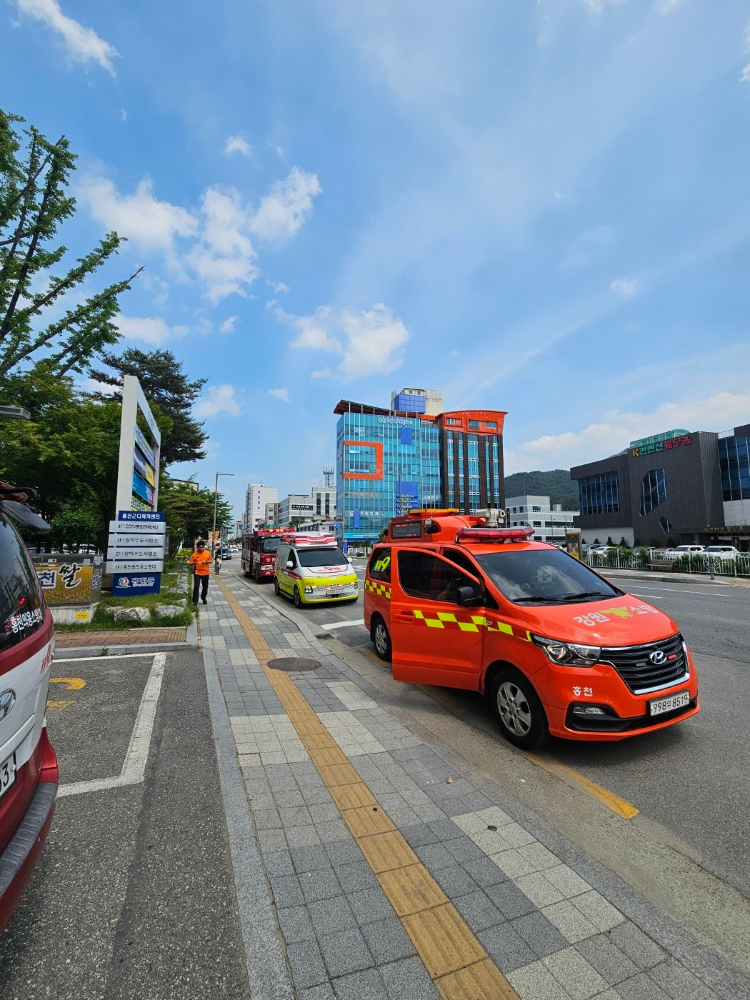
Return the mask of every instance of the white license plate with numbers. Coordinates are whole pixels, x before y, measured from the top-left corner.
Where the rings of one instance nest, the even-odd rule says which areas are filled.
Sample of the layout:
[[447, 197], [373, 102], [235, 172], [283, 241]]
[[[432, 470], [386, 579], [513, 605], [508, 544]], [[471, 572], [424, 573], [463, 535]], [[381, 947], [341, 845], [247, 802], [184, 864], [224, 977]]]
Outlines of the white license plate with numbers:
[[14, 784], [16, 777], [16, 759], [15, 753], [0, 764], [0, 797]]
[[690, 696], [689, 691], [685, 690], [661, 699], [650, 701], [648, 707], [650, 716], [654, 716], [670, 712], [688, 705], [690, 701]]

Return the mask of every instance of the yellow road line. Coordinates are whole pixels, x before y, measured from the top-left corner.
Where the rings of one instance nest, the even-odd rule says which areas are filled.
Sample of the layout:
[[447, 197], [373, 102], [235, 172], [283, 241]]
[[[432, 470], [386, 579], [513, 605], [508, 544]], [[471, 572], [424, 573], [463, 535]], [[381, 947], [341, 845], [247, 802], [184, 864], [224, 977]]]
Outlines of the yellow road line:
[[488, 956], [484, 948], [393, 823], [288, 675], [268, 668], [268, 662], [275, 656], [254, 622], [220, 579], [217, 583], [249, 641], [262, 668], [329, 791], [351, 833], [392, 905], [443, 1000], [519, 1000], [517, 993]]
[[546, 754], [532, 753], [526, 753], [525, 757], [538, 766], [557, 776], [565, 776], [573, 779], [581, 785], [599, 801], [620, 816], [626, 819], [630, 819], [637, 815], [639, 810], [630, 803], [609, 790], [604, 788], [577, 771], [553, 759]]
[[66, 690], [74, 691], [79, 690], [86, 686], [86, 682], [83, 678], [67, 677], [52, 677], [49, 682], [51, 684], [60, 684], [65, 685]]

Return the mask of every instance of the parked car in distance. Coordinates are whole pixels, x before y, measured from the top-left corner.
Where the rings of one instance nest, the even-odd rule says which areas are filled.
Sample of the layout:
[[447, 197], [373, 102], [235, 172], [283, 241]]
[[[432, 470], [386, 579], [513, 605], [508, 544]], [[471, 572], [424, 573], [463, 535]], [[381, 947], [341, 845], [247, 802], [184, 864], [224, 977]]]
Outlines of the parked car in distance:
[[725, 561], [734, 560], [738, 558], [741, 554], [737, 548], [733, 546], [723, 545], [710, 545], [705, 548], [701, 554], [706, 557]]
[[232, 553], [230, 548], [225, 546], [221, 550], [220, 554], [222, 560], [232, 560]]
[[697, 544], [683, 544], [666, 551], [663, 556], [665, 559], [674, 560], [687, 555], [699, 555], [704, 554], [705, 546]]
[[587, 551], [590, 553], [599, 554], [603, 554], [609, 551], [614, 550], [615, 546], [605, 545], [607, 544], [601, 545], [594, 545], [589, 547]]

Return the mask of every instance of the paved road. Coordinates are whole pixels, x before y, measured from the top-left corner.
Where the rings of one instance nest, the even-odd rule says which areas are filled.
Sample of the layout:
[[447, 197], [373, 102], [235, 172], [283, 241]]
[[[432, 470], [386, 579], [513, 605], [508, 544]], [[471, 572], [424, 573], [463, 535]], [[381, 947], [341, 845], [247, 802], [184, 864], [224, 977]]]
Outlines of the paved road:
[[[750, 748], [745, 707], [750, 703], [750, 588], [715, 585], [696, 585], [620, 579], [617, 584], [675, 618], [697, 660], [703, 713], [684, 724], [641, 737], [607, 745], [553, 740], [546, 752], [554, 759], [634, 804], [641, 816], [665, 828], [665, 839], [674, 842], [703, 866], [750, 898], [750, 841], [747, 836], [747, 818], [750, 813]], [[362, 624], [362, 600], [356, 603], [304, 609], [303, 618], [315, 628], [352, 647], [370, 650], [369, 638]], [[478, 696], [454, 691], [447, 697], [435, 688], [442, 705], [454, 708], [468, 724], [487, 731], [488, 719], [484, 703]], [[269, 587], [264, 594], [288, 611], [292, 606], [283, 598], [275, 598]], [[354, 566], [362, 582], [365, 560], [354, 560]], [[349, 621], [348, 627], [330, 628]]]
[[[35, 1000], [39, 998], [102, 1000], [165, 1000], [198, 996], [212, 1000], [249, 997], [207, 695], [201, 653], [193, 650], [167, 654], [144, 778], [140, 783], [60, 797], [49, 838], [36, 875], [0, 943], [0, 996], [5, 1000]], [[49, 730], [59, 756], [62, 786], [120, 775], [155, 657], [113, 657], [54, 663], [53, 678], [64, 679], [50, 687]]]

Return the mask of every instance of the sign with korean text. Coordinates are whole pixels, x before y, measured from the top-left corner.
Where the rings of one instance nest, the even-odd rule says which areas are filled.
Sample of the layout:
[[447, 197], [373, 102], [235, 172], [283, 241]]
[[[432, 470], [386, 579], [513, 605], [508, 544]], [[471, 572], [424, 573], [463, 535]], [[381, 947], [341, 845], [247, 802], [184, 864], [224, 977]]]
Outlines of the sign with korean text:
[[[166, 516], [163, 512], [120, 510], [116, 521], [110, 521], [109, 526], [110, 530], [107, 554], [107, 572], [117, 577], [127, 575], [129, 584], [121, 586], [123, 590], [133, 593], [130, 576], [159, 576], [163, 570], [163, 565], [166, 534]], [[148, 590], [140, 590], [139, 593], [153, 592]]]
[[684, 435], [659, 441], [652, 441], [646, 444], [642, 444], [636, 447], [631, 447], [631, 457], [639, 457], [669, 450], [674, 450], [692, 445], [692, 434], [684, 434]]
[[90, 557], [61, 554], [39, 554], [34, 558], [35, 568], [46, 602], [49, 606], [86, 605], [97, 602], [100, 598], [103, 564], [102, 556]]
[[161, 574], [157, 573], [138, 572], [136, 573], [124, 573], [116, 574], [113, 578], [112, 595], [118, 597], [139, 596], [147, 594], [160, 592]]

